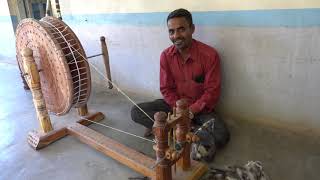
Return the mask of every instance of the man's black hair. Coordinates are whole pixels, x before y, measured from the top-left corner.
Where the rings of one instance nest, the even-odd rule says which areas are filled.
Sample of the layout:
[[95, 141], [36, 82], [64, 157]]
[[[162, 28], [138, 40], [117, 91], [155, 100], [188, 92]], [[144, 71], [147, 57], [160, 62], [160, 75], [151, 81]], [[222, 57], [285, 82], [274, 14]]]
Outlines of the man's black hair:
[[184, 17], [186, 19], [190, 26], [193, 24], [192, 16], [190, 12], [188, 10], [181, 8], [179, 9], [177, 9], [173, 11], [169, 14], [167, 18], [167, 23], [170, 19], [174, 18], [179, 17]]

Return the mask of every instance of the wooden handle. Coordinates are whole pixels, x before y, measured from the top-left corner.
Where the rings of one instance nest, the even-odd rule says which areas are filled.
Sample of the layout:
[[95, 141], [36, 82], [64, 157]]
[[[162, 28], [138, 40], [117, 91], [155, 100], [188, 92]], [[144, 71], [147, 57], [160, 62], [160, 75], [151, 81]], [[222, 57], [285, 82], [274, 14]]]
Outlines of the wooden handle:
[[109, 81], [108, 82], [108, 88], [111, 89], [113, 88], [113, 86], [111, 82], [112, 81], [111, 77], [111, 73], [109, 60], [109, 56], [107, 46], [105, 41], [105, 37], [103, 36], [100, 37], [101, 44], [102, 54], [104, 62], [106, 73], [107, 77]]

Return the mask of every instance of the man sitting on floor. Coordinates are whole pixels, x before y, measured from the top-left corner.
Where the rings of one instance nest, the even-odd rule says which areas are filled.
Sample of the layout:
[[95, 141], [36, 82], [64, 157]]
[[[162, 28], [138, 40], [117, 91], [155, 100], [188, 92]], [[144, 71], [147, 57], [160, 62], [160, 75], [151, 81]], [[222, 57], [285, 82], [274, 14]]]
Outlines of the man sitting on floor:
[[[190, 12], [184, 9], [177, 9], [170, 13], [167, 18], [167, 25], [170, 39], [173, 43], [173, 45], [164, 50], [161, 54], [160, 61], [160, 90], [164, 99], [158, 99], [154, 101], [137, 104], [152, 118], [157, 111], [170, 112], [175, 105], [176, 101], [180, 99], [187, 99], [189, 103], [189, 110], [194, 116], [192, 123], [199, 126], [210, 120], [214, 120], [214, 128], [213, 136], [216, 147], [223, 147], [229, 140], [229, 132], [222, 120], [215, 115], [214, 110], [219, 98], [221, 82], [220, 75], [220, 61], [218, 53], [214, 48], [192, 38], [195, 28], [192, 20], [192, 16]], [[146, 127], [145, 137], [151, 135], [153, 123], [147, 116], [136, 107], [132, 107], [131, 116], [134, 121]]]

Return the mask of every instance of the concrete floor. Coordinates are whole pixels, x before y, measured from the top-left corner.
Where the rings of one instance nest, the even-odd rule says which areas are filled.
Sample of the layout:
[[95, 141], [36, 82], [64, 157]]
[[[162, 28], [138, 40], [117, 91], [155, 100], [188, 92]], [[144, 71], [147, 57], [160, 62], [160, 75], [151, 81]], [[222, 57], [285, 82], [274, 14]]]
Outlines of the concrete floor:
[[[51, 180], [55, 179], [66, 180], [84, 180], [115, 179], [124, 180], [130, 177], [139, 176], [139, 174], [83, 144], [73, 137], [66, 137], [39, 151], [35, 151], [28, 146], [26, 139], [27, 132], [39, 127], [33, 106], [31, 92], [23, 90], [18, 69], [14, 64], [0, 62], [0, 170], [0, 180], [20, 180], [24, 179], [37, 180]], [[209, 165], [221, 167], [225, 165], [244, 164], [251, 160], [257, 160], [261, 161], [268, 175], [274, 180], [303, 180], [320, 179], [320, 137], [307, 136], [280, 129], [276, 129], [249, 122], [243, 122], [230, 119], [226, 120], [233, 137], [227, 147], [219, 151], [214, 162]], [[90, 109], [103, 112], [107, 118], [102, 123], [142, 136], [143, 128], [130, 120], [129, 111], [132, 104], [116, 91], [111, 91], [106, 88], [94, 86], [92, 95], [88, 105]], [[154, 157], [151, 143], [113, 131], [98, 125], [91, 125], [90, 127], [126, 145]], [[73, 109], [68, 115], [61, 117], [50, 116], [55, 127], [61, 126], [66, 123], [73, 122], [79, 118]], [[137, 103], [148, 99], [132, 95]]]

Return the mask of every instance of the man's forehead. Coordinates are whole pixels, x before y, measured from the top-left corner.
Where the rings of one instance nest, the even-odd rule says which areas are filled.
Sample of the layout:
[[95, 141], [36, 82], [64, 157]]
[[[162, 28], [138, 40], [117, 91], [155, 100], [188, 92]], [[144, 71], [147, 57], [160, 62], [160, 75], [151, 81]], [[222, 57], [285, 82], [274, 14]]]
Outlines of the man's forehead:
[[182, 17], [174, 17], [176, 18], [172, 18], [168, 20], [167, 26], [170, 28], [175, 28], [184, 27], [189, 25], [188, 20], [187, 22], [186, 18]]

